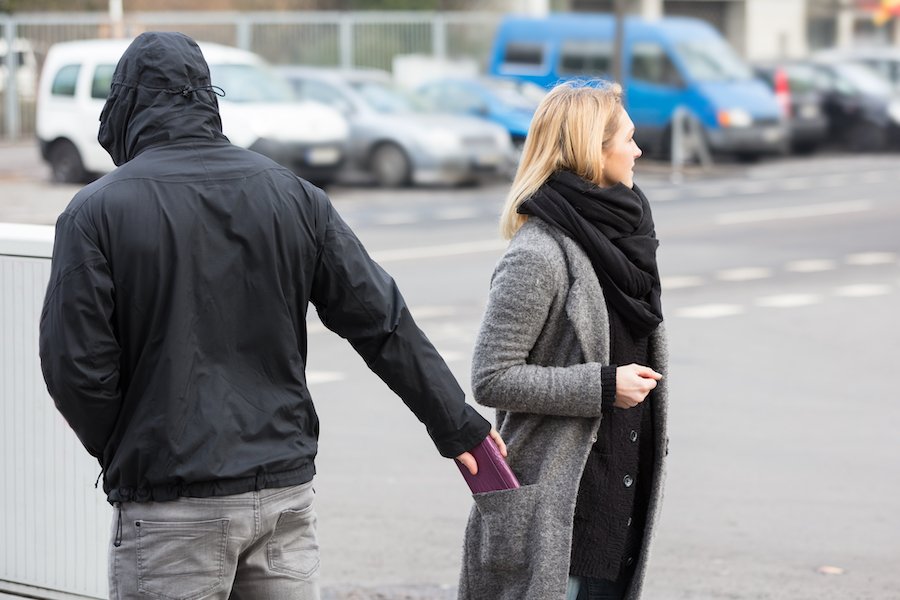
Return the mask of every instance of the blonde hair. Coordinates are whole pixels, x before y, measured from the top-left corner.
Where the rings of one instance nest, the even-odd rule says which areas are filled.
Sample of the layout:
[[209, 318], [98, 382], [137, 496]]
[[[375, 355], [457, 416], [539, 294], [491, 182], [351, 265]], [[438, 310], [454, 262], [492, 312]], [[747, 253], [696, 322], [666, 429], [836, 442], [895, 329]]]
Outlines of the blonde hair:
[[516, 213], [519, 206], [539, 189], [542, 184], [556, 171], [569, 170], [585, 179], [601, 185], [604, 165], [603, 151], [619, 128], [623, 111], [622, 100], [622, 89], [619, 84], [593, 81], [560, 83], [546, 95], [536, 110], [529, 129], [518, 168], [500, 218], [500, 234], [505, 239], [510, 239], [527, 220], [527, 215]]

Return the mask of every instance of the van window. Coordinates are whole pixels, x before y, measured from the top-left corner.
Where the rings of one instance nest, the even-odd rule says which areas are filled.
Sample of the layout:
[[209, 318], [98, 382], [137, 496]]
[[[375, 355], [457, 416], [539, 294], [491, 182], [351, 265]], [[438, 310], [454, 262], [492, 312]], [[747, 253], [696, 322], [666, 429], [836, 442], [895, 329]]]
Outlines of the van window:
[[504, 48], [503, 63], [504, 67], [526, 67], [533, 68], [542, 66], [544, 63], [544, 45], [540, 43], [514, 42], [508, 42]]
[[[21, 51], [14, 52], [15, 62], [18, 67], [23, 67], [25, 64], [25, 53]], [[0, 54], [0, 66], [5, 66], [7, 61], [7, 56], [4, 52], [4, 54]]]
[[266, 68], [251, 64], [210, 64], [212, 84], [223, 89], [225, 93], [224, 100], [237, 103], [268, 102], [278, 103], [294, 101], [295, 95], [289, 84], [282, 78]]
[[51, 94], [58, 96], [74, 96], [79, 72], [80, 72], [80, 65], [66, 65], [59, 70], [53, 80], [51, 88]]
[[632, 48], [631, 72], [632, 78], [655, 84], [673, 87], [679, 87], [683, 85], [681, 78], [676, 67], [672, 62], [664, 48], [659, 43], [646, 42], [642, 43], [635, 43]]
[[91, 97], [97, 99], [106, 99], [109, 94], [113, 73], [114, 75], [115, 65], [98, 65], [94, 72], [91, 89]]
[[729, 45], [723, 40], [715, 38], [707, 38], [681, 42], [676, 44], [676, 50], [691, 78], [697, 81], [728, 81], [752, 79], [752, 74], [749, 69], [737, 56]]
[[610, 73], [612, 63], [613, 45], [609, 42], [571, 41], [562, 44], [560, 61], [558, 70], [561, 74], [584, 75], [606, 75]]

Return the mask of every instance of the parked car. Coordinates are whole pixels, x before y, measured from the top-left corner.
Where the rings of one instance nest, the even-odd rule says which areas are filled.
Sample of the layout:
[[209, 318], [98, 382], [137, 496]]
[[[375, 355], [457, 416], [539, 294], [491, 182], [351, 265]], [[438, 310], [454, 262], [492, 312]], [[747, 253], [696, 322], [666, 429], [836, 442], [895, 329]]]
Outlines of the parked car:
[[[297, 101], [287, 83], [270, 69], [257, 55], [238, 49], [210, 43], [199, 43], [210, 68], [212, 84], [226, 91], [219, 101], [224, 133], [232, 143], [264, 154], [291, 169], [300, 176], [322, 185], [334, 179], [345, 157], [349, 125], [338, 111], [318, 103]], [[105, 102], [116, 63], [129, 44], [130, 40], [86, 40], [56, 44], [48, 51], [39, 85], [36, 122], [36, 131], [42, 156], [50, 165], [53, 179], [59, 182], [82, 182], [94, 175], [111, 171], [115, 165], [97, 140], [100, 113]]]
[[828, 119], [824, 111], [825, 95], [820, 82], [821, 76], [814, 66], [798, 62], [783, 62], [775, 64], [756, 65], [754, 69], [758, 76], [771, 87], [787, 119], [791, 149], [798, 153], [809, 153], [824, 144], [828, 137]]
[[816, 60], [805, 63], [816, 69], [819, 87], [823, 94], [823, 109], [829, 121], [829, 139], [843, 147], [855, 151], [878, 151], [900, 144], [900, 101], [888, 82], [868, 67], [850, 62]]
[[[759, 81], [714, 28], [701, 20], [679, 17], [665, 17], [651, 21], [629, 16], [624, 23], [622, 83], [626, 90], [626, 107], [636, 126], [636, 141], [645, 149], [664, 155], [669, 150], [673, 118], [677, 107], [685, 107], [700, 125], [711, 150], [749, 157], [783, 152], [787, 143], [787, 126], [772, 90]], [[489, 62], [489, 73], [494, 76], [513, 77], [550, 87], [562, 80], [589, 78], [611, 79], [616, 18], [609, 14], [553, 14], [540, 18], [506, 17], [498, 28]]]
[[815, 54], [816, 59], [831, 61], [850, 62], [863, 64], [878, 72], [881, 76], [890, 81], [896, 90], [900, 91], [900, 48], [891, 46], [887, 47], [872, 47], [831, 49]]
[[299, 98], [325, 103], [340, 110], [349, 120], [351, 130], [347, 168], [372, 176], [380, 186], [393, 187], [416, 183], [456, 184], [474, 180], [482, 175], [506, 174], [515, 157], [509, 135], [503, 127], [477, 118], [429, 111], [422, 100], [395, 87], [386, 73], [375, 71], [342, 71], [302, 67], [284, 67], [279, 70], [293, 85]]
[[533, 115], [541, 99], [546, 93], [545, 89], [533, 83], [520, 80], [483, 77], [466, 79], [444, 79], [431, 81], [420, 87], [418, 91], [428, 103], [438, 111], [459, 114], [467, 114], [488, 119], [506, 128], [515, 146], [520, 149], [524, 143]]

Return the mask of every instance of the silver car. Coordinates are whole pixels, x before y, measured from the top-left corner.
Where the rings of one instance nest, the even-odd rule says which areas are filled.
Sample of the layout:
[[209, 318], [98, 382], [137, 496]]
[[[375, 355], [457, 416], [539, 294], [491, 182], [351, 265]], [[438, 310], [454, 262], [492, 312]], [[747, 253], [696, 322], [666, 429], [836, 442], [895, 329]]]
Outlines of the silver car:
[[346, 116], [350, 124], [350, 139], [346, 167], [353, 174], [363, 173], [373, 178], [380, 186], [397, 187], [411, 184], [456, 184], [474, 181], [485, 175], [507, 175], [515, 161], [515, 154], [508, 131], [503, 127], [474, 117], [430, 112], [419, 98], [394, 86], [387, 73], [379, 71], [341, 71], [308, 67], [283, 67], [278, 70], [287, 78], [301, 99], [317, 101], [336, 108]]

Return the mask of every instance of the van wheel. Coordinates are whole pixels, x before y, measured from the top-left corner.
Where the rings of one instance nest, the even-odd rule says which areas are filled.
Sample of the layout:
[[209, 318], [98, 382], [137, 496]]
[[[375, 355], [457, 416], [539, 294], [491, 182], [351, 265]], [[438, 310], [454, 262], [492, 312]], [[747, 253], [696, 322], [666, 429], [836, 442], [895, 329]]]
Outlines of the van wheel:
[[50, 163], [52, 180], [56, 183], [82, 183], [86, 181], [87, 177], [87, 173], [84, 168], [80, 155], [76, 147], [72, 143], [67, 140], [60, 140], [53, 144], [48, 153], [48, 162]]
[[405, 152], [398, 145], [391, 143], [385, 143], [378, 146], [373, 152], [370, 159], [370, 168], [379, 186], [384, 187], [401, 187], [406, 185], [410, 182], [411, 168], [410, 162]]

